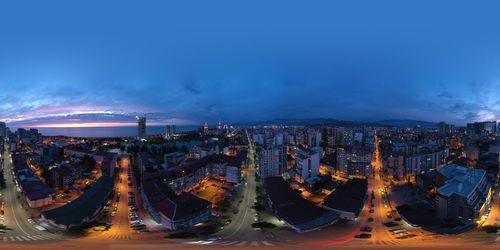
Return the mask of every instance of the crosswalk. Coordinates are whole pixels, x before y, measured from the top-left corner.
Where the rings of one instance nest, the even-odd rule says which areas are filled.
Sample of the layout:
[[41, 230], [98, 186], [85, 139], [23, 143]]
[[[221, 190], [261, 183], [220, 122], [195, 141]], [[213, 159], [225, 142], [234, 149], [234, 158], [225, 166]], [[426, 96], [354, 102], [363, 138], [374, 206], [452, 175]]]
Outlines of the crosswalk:
[[369, 245], [374, 245], [372, 244], [377, 245], [400, 245], [401, 243], [395, 241], [383, 240], [378, 240], [376, 241], [370, 241], [366, 243]]
[[105, 238], [111, 239], [120, 240], [129, 240], [131, 239], [130, 235], [121, 234], [118, 234], [114, 235], [110, 235]]
[[195, 245], [209, 245], [230, 246], [241, 246], [260, 247], [258, 246], [270, 247], [275, 246], [275, 244], [271, 242], [267, 241], [232, 241], [226, 240], [212, 241], [208, 241], [200, 240], [198, 241], [194, 241], [186, 242], [186, 244]]
[[4, 242], [21, 242], [40, 241], [44, 241], [61, 240], [61, 237], [60, 237], [56, 235], [27, 235], [23, 236], [6, 236], [0, 237], [1, 241]]

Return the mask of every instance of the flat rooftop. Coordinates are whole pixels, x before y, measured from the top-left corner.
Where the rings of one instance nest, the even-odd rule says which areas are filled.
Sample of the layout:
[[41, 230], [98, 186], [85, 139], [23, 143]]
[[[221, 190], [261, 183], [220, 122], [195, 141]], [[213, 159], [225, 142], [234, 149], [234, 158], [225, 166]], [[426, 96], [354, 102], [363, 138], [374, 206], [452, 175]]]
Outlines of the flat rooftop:
[[455, 164], [451, 164], [437, 169], [437, 171], [448, 179], [444, 185], [437, 189], [437, 192], [445, 196], [450, 196], [454, 193], [459, 195], [465, 197], [469, 196], [479, 184], [486, 174], [484, 170], [480, 169], [468, 168]]
[[354, 213], [357, 215], [360, 212], [364, 205], [364, 201], [367, 191], [368, 183], [366, 179], [349, 179], [346, 183], [337, 188], [333, 193], [324, 198], [323, 207], [333, 208], [332, 209]]
[[[331, 212], [324, 209], [313, 204], [301, 197], [299, 193], [291, 188], [285, 180], [281, 177], [270, 177], [265, 179], [265, 183], [267, 192], [279, 217], [283, 219], [288, 223], [292, 225], [298, 225], [317, 220]], [[338, 218], [336, 215], [334, 219]]]

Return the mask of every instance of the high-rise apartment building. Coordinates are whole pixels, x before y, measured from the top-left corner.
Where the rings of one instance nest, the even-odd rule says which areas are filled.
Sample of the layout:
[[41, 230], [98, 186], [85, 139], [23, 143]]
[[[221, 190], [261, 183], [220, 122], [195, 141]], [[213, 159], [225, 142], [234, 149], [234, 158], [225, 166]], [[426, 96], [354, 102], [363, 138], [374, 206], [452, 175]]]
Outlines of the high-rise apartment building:
[[164, 138], [168, 140], [172, 139], [173, 138], [175, 133], [176, 127], [175, 125], [167, 125], [166, 128], [165, 136]]
[[146, 117], [137, 117], [138, 127], [138, 137], [141, 138], [145, 137], [146, 133]]

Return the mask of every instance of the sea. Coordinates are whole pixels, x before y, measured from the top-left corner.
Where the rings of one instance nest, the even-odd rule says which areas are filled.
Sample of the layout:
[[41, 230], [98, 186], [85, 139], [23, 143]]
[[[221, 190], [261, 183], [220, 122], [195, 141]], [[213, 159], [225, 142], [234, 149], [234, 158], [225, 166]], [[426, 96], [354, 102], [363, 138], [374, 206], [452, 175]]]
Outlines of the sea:
[[[125, 137], [136, 136], [138, 132], [138, 128], [135, 126], [125, 127], [98, 127], [68, 128], [37, 128], [40, 133], [45, 136], [63, 136], [74, 137], [91, 138], [114, 137]], [[155, 135], [162, 134], [166, 132], [166, 126], [146, 126], [146, 135]], [[191, 125], [184, 125], [180, 126], [176, 126], [176, 132], [184, 132], [193, 131], [197, 130], [201, 126]]]

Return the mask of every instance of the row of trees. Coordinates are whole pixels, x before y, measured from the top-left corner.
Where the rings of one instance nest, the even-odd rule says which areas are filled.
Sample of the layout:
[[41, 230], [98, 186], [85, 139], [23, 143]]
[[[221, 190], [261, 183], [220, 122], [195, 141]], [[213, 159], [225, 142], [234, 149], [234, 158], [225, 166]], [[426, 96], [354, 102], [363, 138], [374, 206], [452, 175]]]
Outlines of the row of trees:
[[6, 187], [6, 182], [4, 174], [4, 160], [2, 157], [0, 164], [1, 162], [0, 175], [0, 188], [3, 189]]

